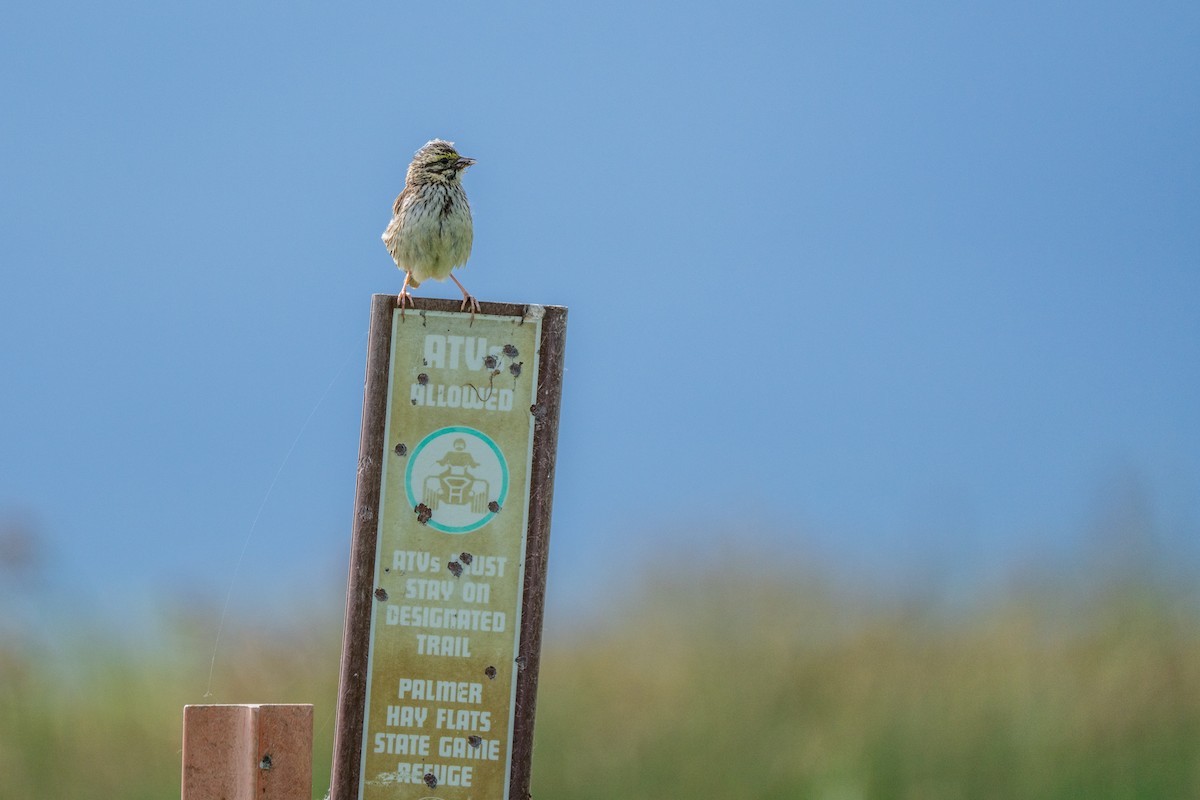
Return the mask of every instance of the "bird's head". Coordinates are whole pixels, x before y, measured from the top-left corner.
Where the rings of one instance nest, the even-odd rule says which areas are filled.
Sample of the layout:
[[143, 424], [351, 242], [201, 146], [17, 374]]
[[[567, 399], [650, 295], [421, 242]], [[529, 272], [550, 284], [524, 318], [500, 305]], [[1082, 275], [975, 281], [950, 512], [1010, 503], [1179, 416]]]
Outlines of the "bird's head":
[[475, 163], [475, 159], [461, 156], [456, 150], [451, 142], [435, 139], [426, 144], [416, 152], [407, 172], [406, 183], [453, 182], [459, 180], [466, 169]]

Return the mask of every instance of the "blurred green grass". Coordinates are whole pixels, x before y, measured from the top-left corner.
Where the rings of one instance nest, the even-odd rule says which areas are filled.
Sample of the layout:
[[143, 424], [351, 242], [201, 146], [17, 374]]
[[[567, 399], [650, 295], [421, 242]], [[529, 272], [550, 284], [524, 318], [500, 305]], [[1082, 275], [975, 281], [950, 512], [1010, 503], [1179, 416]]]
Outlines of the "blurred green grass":
[[[1190, 593], [1169, 590], [1150, 578], [1065, 587], [1051, 579], [955, 605], [890, 600], [765, 568], [715, 566], [698, 574], [666, 569], [620, 591], [604, 616], [548, 630], [543, 656], [533, 774], [533, 797], [554, 800], [697, 798], [1200, 798], [1200, 613]], [[214, 666], [214, 697], [205, 698], [216, 621], [205, 614], [166, 612], [160, 630], [132, 643], [103, 630], [64, 630], [52, 640], [9, 637], [0, 647], [0, 798], [161, 798], [178, 796], [182, 706], [202, 702], [315, 703], [314, 793], [320, 798], [328, 784], [340, 639], [339, 613], [307, 610], [271, 625], [227, 625]]]

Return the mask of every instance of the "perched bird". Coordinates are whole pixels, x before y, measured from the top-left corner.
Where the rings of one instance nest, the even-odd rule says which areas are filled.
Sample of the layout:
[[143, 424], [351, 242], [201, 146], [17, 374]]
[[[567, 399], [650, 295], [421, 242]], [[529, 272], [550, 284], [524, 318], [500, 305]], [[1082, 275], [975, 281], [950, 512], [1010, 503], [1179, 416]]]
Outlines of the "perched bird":
[[393, 205], [393, 218], [381, 236], [396, 265], [407, 273], [398, 298], [402, 316], [407, 298], [411, 302], [411, 295], [407, 290], [430, 278], [442, 280], [449, 276], [463, 292], [462, 311], [470, 307], [472, 318], [480, 309], [479, 303], [452, 274], [452, 270], [465, 264], [472, 250], [473, 232], [471, 211], [461, 180], [463, 172], [476, 160], [461, 156], [450, 142], [434, 139], [418, 150], [408, 168], [405, 186]]

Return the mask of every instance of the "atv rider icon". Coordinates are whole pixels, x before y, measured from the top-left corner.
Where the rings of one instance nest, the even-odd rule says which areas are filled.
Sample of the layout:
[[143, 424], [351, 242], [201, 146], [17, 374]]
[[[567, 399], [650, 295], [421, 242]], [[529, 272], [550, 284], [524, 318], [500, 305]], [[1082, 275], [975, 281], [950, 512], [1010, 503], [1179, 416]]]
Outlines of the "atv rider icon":
[[441, 505], [469, 506], [472, 512], [485, 514], [488, 510], [488, 481], [477, 478], [470, 470], [481, 466], [468, 450], [466, 440], [462, 437], [454, 439], [452, 446], [436, 464], [446, 467], [442, 472], [425, 478], [423, 490], [423, 501], [434, 511]]

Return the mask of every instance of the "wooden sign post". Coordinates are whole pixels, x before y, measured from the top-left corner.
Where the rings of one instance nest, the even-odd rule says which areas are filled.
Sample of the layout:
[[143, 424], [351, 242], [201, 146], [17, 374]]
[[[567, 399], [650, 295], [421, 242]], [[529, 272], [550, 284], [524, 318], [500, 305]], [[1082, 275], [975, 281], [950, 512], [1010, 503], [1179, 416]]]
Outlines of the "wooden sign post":
[[394, 296], [373, 297], [331, 792], [331, 800], [528, 798], [528, 793], [566, 321], [566, 308], [486, 303], [472, 321], [456, 301], [419, 299], [401, 315]]

